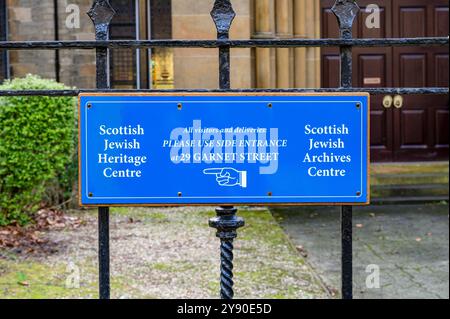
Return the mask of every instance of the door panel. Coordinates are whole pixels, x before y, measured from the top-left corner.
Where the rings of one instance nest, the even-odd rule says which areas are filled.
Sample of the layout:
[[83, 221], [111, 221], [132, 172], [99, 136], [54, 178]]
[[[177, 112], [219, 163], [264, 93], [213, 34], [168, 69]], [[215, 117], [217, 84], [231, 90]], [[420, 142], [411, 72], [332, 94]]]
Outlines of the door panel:
[[[404, 95], [402, 108], [384, 108], [382, 104], [384, 96], [373, 95], [371, 106], [371, 158], [375, 161], [412, 161], [448, 159], [449, 95]], [[448, 87], [449, 79], [449, 56], [447, 47], [389, 47], [385, 48], [353, 48], [353, 86], [358, 87]], [[369, 29], [365, 24], [366, 16], [365, 7], [374, 1], [357, 1], [362, 9], [353, 29], [354, 38], [415, 37], [448, 36], [448, 0], [406, 0], [376, 1], [381, 10], [381, 29]], [[322, 87], [339, 87], [339, 48], [322, 48]], [[322, 38], [338, 38], [339, 34], [337, 22], [330, 9], [335, 0], [322, 1]]]
[[[394, 160], [403, 161], [435, 160], [448, 159], [448, 115], [448, 110], [449, 102], [448, 95], [405, 95], [403, 108], [394, 109]], [[400, 87], [448, 87], [448, 47], [394, 47], [393, 54], [394, 85]], [[396, 14], [393, 25], [393, 37], [448, 36], [448, 1], [438, 0], [429, 1], [413, 0], [394, 0], [393, 5], [393, 10]]]
[[[356, 87], [392, 87], [392, 48], [380, 47], [378, 48], [354, 48], [353, 53], [353, 59], [355, 62], [353, 68], [353, 85]], [[383, 106], [383, 101], [384, 95], [371, 95], [371, 159], [374, 161], [392, 161], [393, 155], [392, 151], [394, 143], [392, 131], [392, 112]], [[388, 38], [392, 37], [392, 26], [391, 28], [392, 15], [390, 1], [377, 1], [376, 3], [380, 9], [380, 28], [368, 28], [365, 23], [370, 13], [366, 13], [366, 6], [375, 3], [371, 0], [367, 1], [358, 1], [361, 10], [355, 24], [356, 26], [353, 31], [355, 37], [362, 38]]]
[[423, 149], [427, 148], [426, 130], [427, 122], [427, 115], [424, 109], [416, 109], [414, 110], [404, 110], [401, 114], [401, 133], [402, 147], [405, 147]]
[[[449, 10], [448, 6], [443, 5], [444, 6], [438, 5], [433, 8], [434, 10], [433, 15], [434, 13], [434, 33], [433, 31], [434, 36], [448, 36], [449, 24]], [[448, 1], [447, 4], [448, 5]]]
[[449, 80], [449, 57], [448, 53], [437, 53], [433, 55], [434, 63], [434, 83], [436, 87], [444, 87], [448, 86]]
[[[355, 50], [354, 54], [354, 59], [353, 82], [355, 87], [392, 87], [392, 70], [390, 66], [392, 64], [390, 50], [392, 49], [380, 48], [375, 49], [377, 50], [360, 48]], [[392, 133], [392, 113], [390, 109], [386, 109], [383, 105], [383, 101], [384, 95], [371, 95], [371, 158], [375, 161], [392, 161], [393, 136]]]
[[[435, 147], [438, 149], [444, 149], [444, 150], [448, 148], [449, 140], [449, 120], [448, 122], [449, 116], [449, 112], [448, 110], [440, 109], [442, 110], [437, 110], [435, 114], [436, 116], [436, 129], [435, 127], [436, 140]], [[447, 134], [441, 134], [441, 132], [447, 132]]]
[[399, 79], [399, 86], [404, 87], [427, 87], [427, 52], [421, 53], [414, 51], [414, 52], [407, 50], [410, 52], [399, 52], [397, 59], [397, 70]]
[[334, 54], [329, 53], [322, 55], [322, 87], [327, 88], [335, 88], [339, 87], [339, 74], [340, 70], [339, 61], [339, 54]]
[[[336, 48], [322, 48], [321, 52], [322, 58], [322, 72], [321, 76], [323, 88], [335, 88], [339, 87], [340, 70], [339, 63], [340, 59], [339, 54], [339, 50]], [[323, 1], [321, 9], [322, 13], [321, 14], [322, 19], [321, 22], [322, 38], [339, 38], [339, 30], [337, 21], [334, 15], [331, 10], [332, 4], [333, 6], [333, 1]]]
[[398, 31], [399, 37], [425, 37], [427, 33], [427, 9], [425, 5], [423, 7], [424, 1], [420, 1], [421, 5], [415, 6], [404, 6], [400, 5], [396, 8], [394, 10], [397, 14], [394, 24], [398, 24]]
[[[392, 80], [392, 48], [353, 48], [353, 86], [358, 87], [391, 87], [393, 83]], [[384, 95], [371, 95], [371, 159], [375, 161], [392, 161], [393, 155], [392, 112], [382, 106]], [[369, 13], [366, 13], [366, 6], [374, 2], [370, 0], [357, 1], [361, 8], [359, 15], [355, 22], [353, 29], [353, 36], [359, 38], [383, 38], [392, 36], [391, 18], [391, 8], [390, 1], [377, 1], [381, 11], [380, 20], [381, 28], [368, 28], [365, 23]], [[339, 48], [322, 48], [322, 87], [330, 88], [335, 87], [339, 87]], [[335, 0], [322, 1], [322, 38], [338, 38], [339, 34], [338, 25], [335, 17], [331, 10]]]

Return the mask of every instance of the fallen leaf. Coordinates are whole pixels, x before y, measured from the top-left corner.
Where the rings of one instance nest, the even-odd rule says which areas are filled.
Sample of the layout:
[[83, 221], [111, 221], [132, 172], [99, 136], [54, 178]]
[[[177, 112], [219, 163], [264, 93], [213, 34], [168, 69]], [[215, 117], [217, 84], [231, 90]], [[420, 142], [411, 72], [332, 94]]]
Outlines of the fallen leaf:
[[[66, 216], [64, 212], [51, 209], [40, 209], [34, 216], [34, 222], [32, 225], [25, 227], [21, 227], [18, 223], [14, 222], [10, 225], [5, 227], [0, 227], [0, 248], [4, 248], [13, 249], [17, 252], [30, 254], [45, 251], [49, 251], [53, 249], [54, 244], [44, 237], [47, 230], [61, 230], [67, 228], [78, 228], [86, 222], [75, 216]], [[20, 280], [21, 282], [25, 282], [24, 280]]]
[[363, 228], [363, 224], [356, 224], [356, 227], [359, 228]]
[[297, 246], [296, 247], [297, 251], [301, 254], [300, 255], [304, 257], [304, 258], [308, 257], [308, 253], [305, 248], [301, 245]]
[[421, 242], [422, 240], [423, 239], [419, 237], [417, 238], [416, 239], [417, 242]]

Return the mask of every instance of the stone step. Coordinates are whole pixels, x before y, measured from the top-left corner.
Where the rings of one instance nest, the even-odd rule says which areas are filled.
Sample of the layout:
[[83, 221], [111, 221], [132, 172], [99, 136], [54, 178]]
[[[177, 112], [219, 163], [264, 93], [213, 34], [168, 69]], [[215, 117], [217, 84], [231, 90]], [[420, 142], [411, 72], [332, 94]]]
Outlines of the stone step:
[[413, 204], [436, 203], [441, 203], [448, 202], [449, 200], [449, 196], [423, 196], [421, 197], [398, 197], [378, 198], [374, 198], [371, 200], [371, 204], [378, 205], [386, 205], [407, 204]]
[[422, 162], [418, 163], [371, 163], [371, 176], [376, 176], [380, 174], [388, 174], [392, 175], [403, 174], [427, 174], [431, 173], [446, 174], [448, 175], [449, 171], [449, 162]]
[[376, 174], [371, 177], [371, 185], [403, 185], [432, 184], [449, 184], [449, 175], [443, 171], [438, 173], [432, 173], [394, 174]]
[[449, 187], [448, 183], [443, 184], [413, 184], [405, 185], [376, 185], [371, 187], [371, 196], [373, 199], [380, 198], [394, 198], [409, 197], [413, 198], [426, 197], [433, 197], [437, 196], [448, 197], [449, 193]]
[[371, 203], [376, 204], [409, 204], [448, 201], [449, 197], [449, 162], [422, 162], [420, 163], [375, 163], [371, 165], [371, 174], [370, 178], [371, 184]]

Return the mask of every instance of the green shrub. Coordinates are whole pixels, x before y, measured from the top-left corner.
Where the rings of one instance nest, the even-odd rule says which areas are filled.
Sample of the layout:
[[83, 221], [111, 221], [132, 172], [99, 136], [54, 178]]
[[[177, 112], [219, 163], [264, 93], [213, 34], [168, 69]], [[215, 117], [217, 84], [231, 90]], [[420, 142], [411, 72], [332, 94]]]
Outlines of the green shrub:
[[[73, 182], [66, 179], [73, 179], [70, 172], [73, 165], [75, 145], [75, 109], [76, 99], [71, 97], [20, 96], [18, 97], [0, 97], [0, 225], [5, 225], [16, 222], [22, 225], [27, 223], [34, 212], [43, 202], [47, 188], [58, 180], [69, 184]], [[7, 81], [0, 86], [0, 90], [48, 90], [67, 89], [67, 87], [52, 80], [43, 79], [37, 76], [29, 75], [24, 78]]]

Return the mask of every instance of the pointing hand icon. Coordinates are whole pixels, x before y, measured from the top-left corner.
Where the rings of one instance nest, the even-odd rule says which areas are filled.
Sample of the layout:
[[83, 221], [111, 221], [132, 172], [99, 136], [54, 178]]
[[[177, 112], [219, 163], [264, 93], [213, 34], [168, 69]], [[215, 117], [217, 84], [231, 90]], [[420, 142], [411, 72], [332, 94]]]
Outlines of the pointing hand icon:
[[204, 175], [216, 175], [216, 180], [219, 186], [226, 187], [240, 186], [243, 188], [247, 187], [247, 171], [239, 171], [233, 168], [212, 168], [203, 170]]

